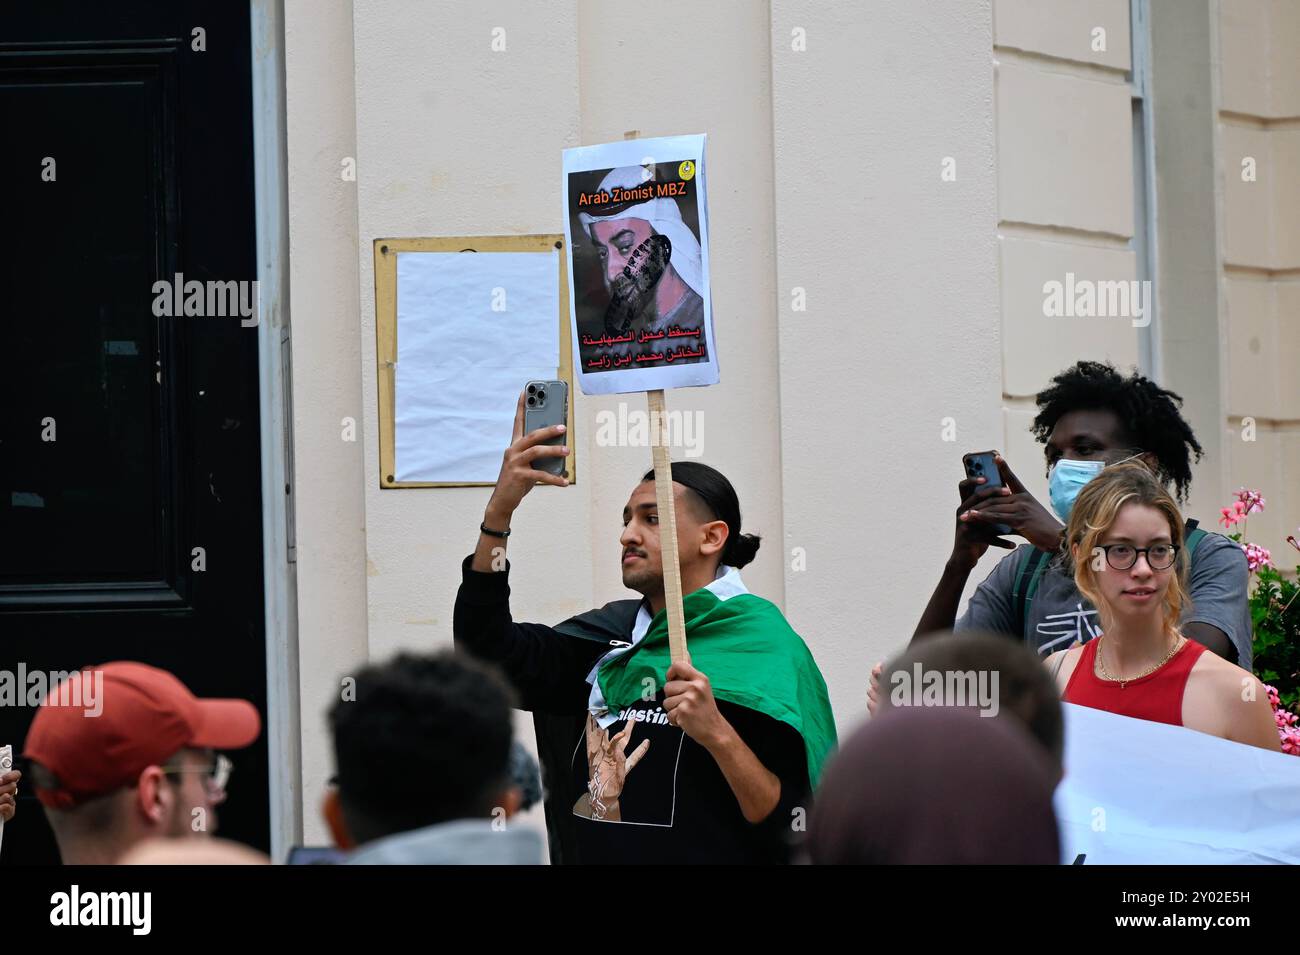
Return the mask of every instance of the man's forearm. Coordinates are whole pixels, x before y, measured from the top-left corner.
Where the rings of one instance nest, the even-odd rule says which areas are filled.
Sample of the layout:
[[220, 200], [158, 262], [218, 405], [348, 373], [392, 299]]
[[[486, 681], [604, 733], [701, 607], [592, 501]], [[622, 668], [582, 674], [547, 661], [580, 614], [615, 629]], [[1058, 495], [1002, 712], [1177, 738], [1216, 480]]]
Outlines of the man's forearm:
[[962, 593], [973, 567], [950, 558], [932, 595], [913, 634], [913, 641], [931, 634], [949, 631], [954, 626]]
[[781, 801], [781, 780], [766, 768], [735, 730], [728, 724], [727, 730], [717, 742], [708, 747], [734, 794], [747, 821], [756, 824], [768, 818]]
[[[471, 564], [471, 569], [483, 573], [504, 571], [506, 566], [505, 562], [507, 539], [480, 532], [478, 541]], [[512, 515], [498, 511], [489, 503], [482, 524], [492, 530], [508, 531]]]

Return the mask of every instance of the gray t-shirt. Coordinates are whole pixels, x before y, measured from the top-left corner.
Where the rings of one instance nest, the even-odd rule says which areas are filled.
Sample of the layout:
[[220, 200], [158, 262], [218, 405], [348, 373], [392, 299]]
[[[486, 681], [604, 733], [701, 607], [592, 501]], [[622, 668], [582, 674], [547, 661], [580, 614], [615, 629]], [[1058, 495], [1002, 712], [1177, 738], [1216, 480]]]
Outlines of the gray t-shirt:
[[[1091, 603], [1080, 593], [1057, 556], [1045, 571], [1029, 608], [1024, 633], [1020, 632], [1020, 621], [1015, 618], [1012, 595], [1016, 576], [1029, 544], [1024, 544], [1002, 559], [972, 595], [964, 614], [956, 621], [955, 630], [981, 630], [1019, 635], [1042, 655], [1070, 647], [1075, 641], [1085, 643], [1100, 633], [1100, 622]], [[1180, 623], [1205, 622], [1224, 632], [1237, 649], [1237, 665], [1249, 670], [1252, 665], [1252, 623], [1248, 601], [1248, 572], [1245, 556], [1238, 544], [1218, 533], [1206, 533], [1193, 552], [1189, 578], [1190, 606], [1184, 606]]]

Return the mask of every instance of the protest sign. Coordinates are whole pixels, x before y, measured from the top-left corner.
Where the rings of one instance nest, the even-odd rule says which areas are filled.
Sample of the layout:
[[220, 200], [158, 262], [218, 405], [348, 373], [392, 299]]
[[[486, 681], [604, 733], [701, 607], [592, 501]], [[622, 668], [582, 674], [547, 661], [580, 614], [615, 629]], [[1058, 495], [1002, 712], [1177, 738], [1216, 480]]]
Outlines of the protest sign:
[[569, 250], [570, 311], [581, 387], [585, 394], [608, 394], [713, 384], [720, 380], [712, 325], [703, 134], [627, 141], [565, 150], [563, 165], [566, 234]]
[[566, 238], [570, 252], [568, 277], [572, 333], [578, 356], [578, 381], [585, 395], [646, 391], [650, 419], [671, 659], [686, 659], [674, 502], [666, 437], [664, 388], [717, 384], [719, 378], [717, 350], [712, 327], [704, 153], [705, 135], [637, 139], [634, 131], [621, 142], [573, 148], [564, 151], [562, 185]]
[[1300, 864], [1300, 758], [1218, 738], [1183, 727], [1136, 719], [1078, 705], [1063, 704], [1066, 720], [1065, 776], [1055, 796], [1065, 864]]

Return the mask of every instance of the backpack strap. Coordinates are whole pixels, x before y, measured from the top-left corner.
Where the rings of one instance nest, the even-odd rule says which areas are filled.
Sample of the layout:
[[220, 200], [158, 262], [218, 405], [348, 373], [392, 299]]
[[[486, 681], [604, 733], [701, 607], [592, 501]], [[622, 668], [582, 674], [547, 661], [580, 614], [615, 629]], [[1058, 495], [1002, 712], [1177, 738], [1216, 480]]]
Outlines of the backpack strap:
[[1208, 532], [1198, 527], [1198, 521], [1194, 519], [1188, 519], [1185, 528], [1185, 547], [1189, 563], [1198, 544], [1206, 537]]
[[1012, 607], [1013, 617], [1019, 621], [1019, 629], [1023, 639], [1026, 635], [1029, 613], [1029, 608], [1051, 556], [1049, 552], [1031, 547], [1026, 549], [1018, 567], [1012, 594]]

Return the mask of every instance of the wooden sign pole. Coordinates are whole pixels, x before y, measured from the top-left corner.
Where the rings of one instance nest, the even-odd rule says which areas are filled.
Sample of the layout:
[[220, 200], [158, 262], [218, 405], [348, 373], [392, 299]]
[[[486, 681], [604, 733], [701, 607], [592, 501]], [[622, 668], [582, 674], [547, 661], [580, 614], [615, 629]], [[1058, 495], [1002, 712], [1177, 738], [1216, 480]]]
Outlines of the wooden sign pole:
[[666, 606], [670, 654], [671, 662], [687, 662], [688, 658], [686, 643], [676, 525], [675, 506], [669, 451], [667, 441], [664, 391], [660, 389], [646, 392], [651, 423], [653, 463], [660, 534], [661, 558]]
[[[652, 454], [660, 535], [661, 556], [668, 629], [671, 662], [687, 662], [688, 656], [686, 643], [677, 537], [675, 507], [665, 413], [665, 395], [662, 389], [646, 391], [651, 427]], [[632, 130], [624, 133], [624, 140], [638, 139], [640, 131]]]

